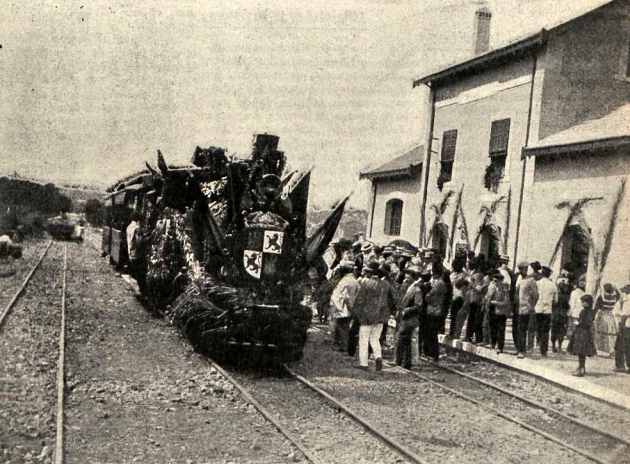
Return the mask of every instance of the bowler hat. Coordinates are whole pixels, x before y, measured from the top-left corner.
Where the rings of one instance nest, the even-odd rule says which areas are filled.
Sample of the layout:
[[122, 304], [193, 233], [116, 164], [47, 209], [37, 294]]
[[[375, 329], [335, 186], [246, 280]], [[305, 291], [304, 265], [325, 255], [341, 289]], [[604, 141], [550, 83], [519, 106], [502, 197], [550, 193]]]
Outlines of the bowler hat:
[[369, 261], [366, 266], [363, 267], [363, 272], [370, 275], [374, 275], [378, 273], [379, 271], [379, 263], [376, 261]]
[[404, 268], [403, 272], [411, 274], [415, 276], [419, 276], [422, 274], [423, 270], [419, 266], [412, 264]]

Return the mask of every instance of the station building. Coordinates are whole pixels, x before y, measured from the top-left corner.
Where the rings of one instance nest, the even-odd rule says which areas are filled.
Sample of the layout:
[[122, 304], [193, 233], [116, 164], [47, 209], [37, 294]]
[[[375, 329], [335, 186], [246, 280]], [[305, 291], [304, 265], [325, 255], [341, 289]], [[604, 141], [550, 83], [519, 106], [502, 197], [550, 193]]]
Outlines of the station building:
[[[439, 249], [448, 261], [459, 247], [488, 255], [509, 254], [512, 266], [521, 260], [538, 261], [553, 268], [556, 276], [561, 267], [571, 267], [576, 275], [586, 273], [589, 290], [593, 291], [598, 283], [610, 282], [621, 286], [630, 279], [630, 195], [625, 184], [630, 170], [630, 0], [599, 0], [576, 15], [500, 47], [488, 50], [492, 13], [483, 7], [475, 12], [473, 57], [415, 80], [413, 86], [427, 85], [429, 92], [424, 143], [412, 160], [420, 175], [408, 173], [387, 174], [390, 165], [401, 167], [397, 159], [362, 175], [373, 183], [367, 238], [382, 243], [398, 238]], [[393, 222], [390, 210], [401, 201], [400, 223]]]

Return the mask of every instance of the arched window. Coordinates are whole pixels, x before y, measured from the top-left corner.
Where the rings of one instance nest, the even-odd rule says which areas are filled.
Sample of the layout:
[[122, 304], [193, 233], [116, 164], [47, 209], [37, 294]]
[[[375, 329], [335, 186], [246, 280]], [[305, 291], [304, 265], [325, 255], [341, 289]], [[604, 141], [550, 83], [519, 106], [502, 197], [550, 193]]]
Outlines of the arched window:
[[386, 235], [399, 236], [401, 232], [402, 219], [403, 201], [398, 199], [392, 199], [387, 202], [386, 206], [385, 225], [384, 232]]

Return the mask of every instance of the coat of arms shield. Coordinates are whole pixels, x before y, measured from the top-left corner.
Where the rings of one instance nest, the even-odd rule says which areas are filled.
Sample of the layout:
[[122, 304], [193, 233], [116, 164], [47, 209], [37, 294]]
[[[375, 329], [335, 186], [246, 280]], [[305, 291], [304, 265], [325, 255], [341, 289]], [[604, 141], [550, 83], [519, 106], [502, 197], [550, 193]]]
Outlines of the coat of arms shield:
[[246, 242], [246, 247], [243, 252], [243, 263], [245, 271], [254, 278], [260, 279], [264, 275], [271, 275], [275, 274], [278, 268], [278, 259], [283, 250], [284, 232], [269, 230], [251, 230], [248, 234]]

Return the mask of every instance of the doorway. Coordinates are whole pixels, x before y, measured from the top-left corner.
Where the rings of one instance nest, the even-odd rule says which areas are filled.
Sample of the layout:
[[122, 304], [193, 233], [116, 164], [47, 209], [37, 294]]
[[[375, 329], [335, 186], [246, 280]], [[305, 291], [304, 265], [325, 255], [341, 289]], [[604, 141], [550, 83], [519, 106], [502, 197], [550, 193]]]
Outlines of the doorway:
[[448, 245], [448, 227], [442, 222], [434, 224], [432, 232], [432, 248], [436, 250], [439, 255], [445, 259]]
[[482, 228], [480, 240], [480, 249], [479, 253], [484, 255], [488, 261], [490, 260], [498, 258], [500, 254], [500, 249], [501, 229], [497, 226], [493, 224], [487, 224]]
[[568, 227], [562, 239], [562, 252], [561, 265], [562, 269], [566, 269], [574, 274], [576, 281], [581, 276], [587, 273], [588, 269], [588, 264], [590, 252], [590, 229], [586, 230], [583, 226], [577, 224]]

